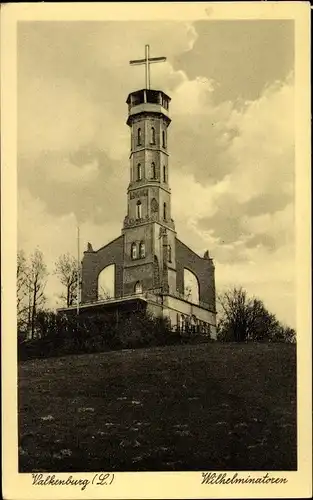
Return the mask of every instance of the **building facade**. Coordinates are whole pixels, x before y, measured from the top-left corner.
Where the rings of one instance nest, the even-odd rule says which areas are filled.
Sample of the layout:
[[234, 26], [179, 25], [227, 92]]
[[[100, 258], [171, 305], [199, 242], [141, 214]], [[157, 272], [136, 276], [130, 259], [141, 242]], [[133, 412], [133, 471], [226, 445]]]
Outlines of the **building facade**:
[[[202, 258], [177, 238], [171, 205], [170, 174], [168, 146], [168, 132], [171, 121], [169, 114], [170, 97], [160, 90], [143, 89], [132, 93], [127, 98], [128, 111], [127, 124], [130, 129], [130, 154], [129, 183], [127, 191], [127, 210], [120, 236], [98, 250], [94, 250], [89, 243], [82, 261], [81, 301], [80, 308], [85, 309], [125, 303], [134, 297], [143, 301], [149, 311], [169, 318], [173, 329], [192, 328], [203, 333], [210, 334], [211, 338], [216, 338], [216, 310], [214, 265], [207, 250]], [[109, 265], [114, 267], [114, 296], [101, 299], [99, 292], [99, 276]], [[194, 278], [195, 294], [191, 295], [186, 289], [185, 276], [187, 271]]]

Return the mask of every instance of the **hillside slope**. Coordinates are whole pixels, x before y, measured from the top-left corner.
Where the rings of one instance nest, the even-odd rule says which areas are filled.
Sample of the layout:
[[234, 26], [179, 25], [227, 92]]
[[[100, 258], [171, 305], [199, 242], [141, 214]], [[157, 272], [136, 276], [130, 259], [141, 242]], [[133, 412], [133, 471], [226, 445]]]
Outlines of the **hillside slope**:
[[22, 362], [19, 367], [19, 396], [20, 472], [61, 471], [212, 470], [296, 470], [296, 349], [294, 345], [274, 344], [212, 344], [178, 346], [62, 357]]

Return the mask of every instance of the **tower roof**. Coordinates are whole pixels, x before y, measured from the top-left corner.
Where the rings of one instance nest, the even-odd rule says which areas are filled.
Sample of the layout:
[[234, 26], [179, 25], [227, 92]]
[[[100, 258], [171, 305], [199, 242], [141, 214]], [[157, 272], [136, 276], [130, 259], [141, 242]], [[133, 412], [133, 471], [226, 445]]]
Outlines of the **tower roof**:
[[[146, 93], [147, 99], [147, 103], [148, 102], [154, 103], [153, 97], [155, 96], [156, 97], [160, 94], [167, 99], [170, 103], [171, 99], [166, 93], [161, 90], [154, 89], [150, 89], [142, 88], [144, 89], [137, 90], [130, 93], [127, 98], [126, 103], [130, 105], [131, 96], [139, 98], [144, 95], [144, 90]], [[150, 96], [151, 100], [149, 98]]]

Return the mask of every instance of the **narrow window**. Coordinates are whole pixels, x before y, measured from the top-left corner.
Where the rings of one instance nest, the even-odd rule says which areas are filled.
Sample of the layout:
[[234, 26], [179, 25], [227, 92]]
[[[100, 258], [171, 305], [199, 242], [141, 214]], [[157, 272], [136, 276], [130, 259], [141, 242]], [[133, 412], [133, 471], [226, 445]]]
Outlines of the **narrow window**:
[[168, 261], [171, 262], [172, 262], [172, 249], [170, 245], [168, 247]]
[[163, 182], [166, 182], [166, 167], [164, 164], [163, 169]]
[[131, 248], [131, 257], [133, 260], [137, 258], [137, 248], [136, 243], [132, 243]]
[[140, 200], [138, 200], [136, 206], [136, 217], [137, 219], [141, 219], [142, 217], [142, 205]]
[[155, 137], [155, 128], [153, 127], [151, 127], [151, 144], [154, 145], [155, 145], [156, 142]]
[[162, 132], [162, 147], [165, 148], [166, 148], [166, 133], [164, 129]]
[[157, 201], [154, 197], [151, 201], [151, 209], [152, 213], [157, 213], [159, 209], [159, 206]]
[[141, 294], [142, 292], [142, 286], [141, 282], [137, 281], [139, 282], [136, 282], [135, 287], [135, 294]]
[[144, 242], [140, 242], [139, 250], [139, 254], [140, 258], [145, 258], [145, 244]]
[[140, 146], [141, 144], [141, 139], [142, 141], [141, 134], [141, 128], [138, 128], [137, 133], [137, 145]]
[[141, 165], [142, 164], [138, 163], [137, 168], [137, 179], [138, 181], [142, 179], [142, 170]]
[[152, 162], [151, 167], [151, 177], [152, 179], [156, 179], [156, 169], [155, 164], [156, 163]]
[[167, 216], [166, 203], [164, 203], [163, 206], [163, 219], [166, 220]]

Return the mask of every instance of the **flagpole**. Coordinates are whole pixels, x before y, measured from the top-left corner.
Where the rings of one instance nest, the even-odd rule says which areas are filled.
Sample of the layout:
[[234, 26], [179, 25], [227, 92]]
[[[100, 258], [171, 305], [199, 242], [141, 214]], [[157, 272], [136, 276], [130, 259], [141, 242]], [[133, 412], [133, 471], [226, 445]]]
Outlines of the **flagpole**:
[[79, 315], [80, 299], [79, 294], [80, 296], [80, 231], [79, 224], [77, 221], [77, 316]]

